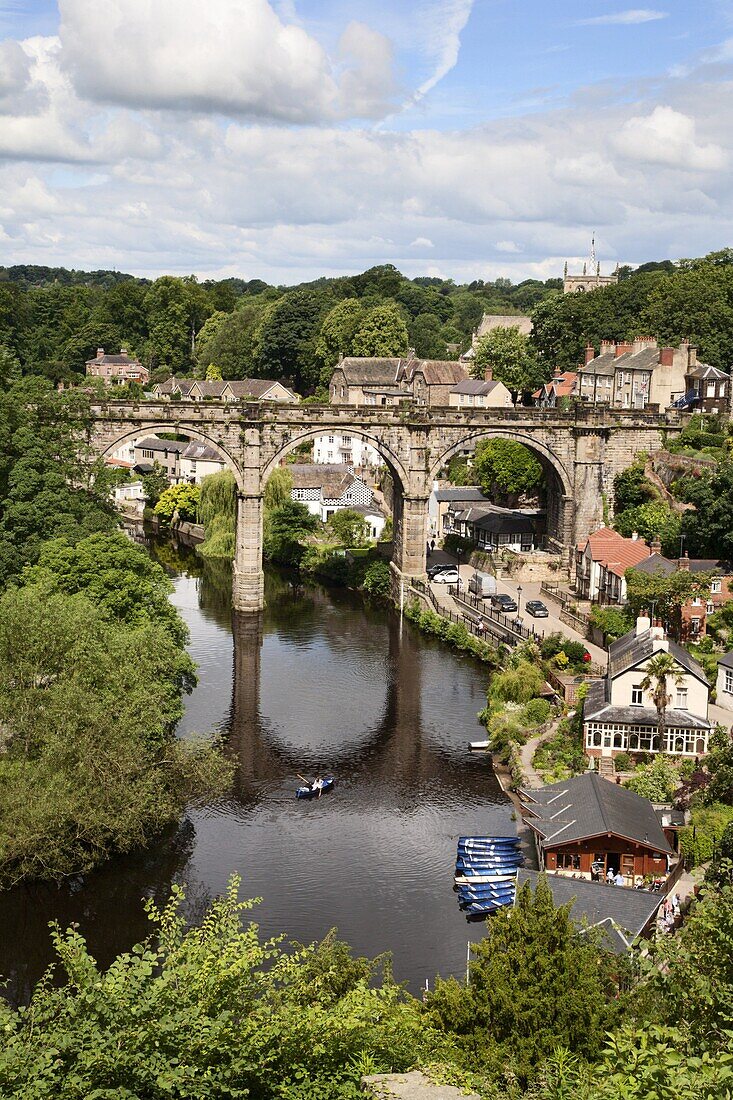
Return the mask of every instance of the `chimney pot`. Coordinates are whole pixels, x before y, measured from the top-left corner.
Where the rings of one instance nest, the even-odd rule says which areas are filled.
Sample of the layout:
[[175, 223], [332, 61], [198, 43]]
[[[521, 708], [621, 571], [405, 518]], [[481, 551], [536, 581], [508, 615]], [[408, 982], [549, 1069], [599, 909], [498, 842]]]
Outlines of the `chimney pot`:
[[487, 366], [484, 370], [484, 380], [488, 382], [493, 381], [493, 369], [491, 366]]
[[649, 630], [651, 626], [651, 621], [647, 612], [644, 608], [638, 616], [636, 622], [636, 628], [635, 632], [637, 637]]
[[637, 531], [633, 531], [631, 537], [632, 541], [638, 541], [639, 537], [638, 533]]
[[97, 357], [102, 357], [104, 354], [104, 348], [102, 348], [98, 347], [97, 352]]
[[127, 350], [125, 347], [121, 347], [120, 352], [121, 355], [127, 355]]
[[616, 344], [615, 349], [615, 358], [618, 358], [622, 355], [633, 351], [633, 345], [625, 342]]
[[690, 571], [690, 565], [689, 556], [686, 551], [685, 554], [679, 559], [678, 566], [679, 570]]
[[653, 553], [661, 553], [661, 543], [658, 537], [656, 535], [652, 540], [650, 544], [650, 548]]

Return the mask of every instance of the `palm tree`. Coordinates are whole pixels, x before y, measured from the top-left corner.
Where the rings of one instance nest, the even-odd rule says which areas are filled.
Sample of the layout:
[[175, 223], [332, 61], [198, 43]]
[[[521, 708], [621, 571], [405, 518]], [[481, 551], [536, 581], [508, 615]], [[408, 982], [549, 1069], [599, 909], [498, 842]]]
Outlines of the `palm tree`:
[[658, 721], [659, 751], [662, 751], [664, 742], [666, 709], [671, 701], [672, 697], [668, 690], [668, 680], [671, 676], [674, 687], [680, 687], [684, 682], [684, 674], [671, 654], [664, 652], [660, 652], [650, 658], [645, 669], [645, 676], [640, 685], [643, 691], [650, 693], [657, 711]]

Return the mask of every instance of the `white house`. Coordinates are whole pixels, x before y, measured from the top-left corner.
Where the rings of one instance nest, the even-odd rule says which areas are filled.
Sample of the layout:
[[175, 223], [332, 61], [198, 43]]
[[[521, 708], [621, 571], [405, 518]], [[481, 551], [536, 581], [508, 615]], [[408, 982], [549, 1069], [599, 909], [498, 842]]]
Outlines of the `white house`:
[[317, 436], [314, 441], [313, 452], [313, 461], [317, 464], [341, 464], [358, 468], [375, 468], [385, 465], [378, 452], [373, 446], [358, 436], [348, 433], [332, 432]]
[[225, 468], [225, 464], [219, 452], [204, 443], [193, 441], [186, 446], [185, 450], [180, 453], [178, 461], [178, 476], [180, 480], [196, 484], [200, 484], [204, 477], [221, 471]]
[[[692, 757], [705, 755], [712, 726], [708, 718], [709, 684], [702, 668], [687, 651], [666, 637], [662, 626], [656, 622], [653, 626], [647, 615], [639, 615], [635, 629], [609, 646], [608, 672], [605, 678], [591, 683], [584, 705], [583, 718], [585, 752], [592, 757], [612, 757], [619, 753], [662, 753]], [[650, 657], [664, 652], [673, 656], [680, 679], [676, 684], [671, 676], [666, 683], [671, 702], [665, 713], [664, 743], [660, 743], [657, 711], [650, 692], [642, 687]]]
[[733, 651], [730, 651], [721, 658], [718, 665], [716, 688], [716, 701], [718, 706], [733, 710]]
[[113, 491], [115, 506], [120, 507], [124, 506], [127, 511], [136, 511], [142, 514], [145, 498], [143, 484], [141, 480], [136, 480], [117, 487]]
[[381, 518], [380, 535], [385, 521], [379, 510], [374, 506], [372, 489], [345, 464], [305, 464], [297, 463], [287, 467], [293, 479], [292, 499], [304, 503], [310, 512], [325, 522], [337, 511], [345, 509], [356, 509], [372, 520], [372, 527], [378, 526]]
[[604, 603], [624, 603], [626, 598], [626, 588], [625, 573], [628, 568], [637, 566], [651, 555], [651, 551], [644, 541], [637, 537], [625, 538], [616, 531], [604, 526], [593, 532], [577, 546], [576, 559], [576, 590], [579, 598]]

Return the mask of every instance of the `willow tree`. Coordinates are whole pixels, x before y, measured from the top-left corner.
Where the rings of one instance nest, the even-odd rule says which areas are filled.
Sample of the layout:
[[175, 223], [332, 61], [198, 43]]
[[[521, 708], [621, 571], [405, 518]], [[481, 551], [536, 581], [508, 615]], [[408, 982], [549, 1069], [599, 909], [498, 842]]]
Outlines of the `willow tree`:
[[237, 505], [235, 477], [229, 470], [224, 470], [203, 478], [201, 485], [201, 493], [198, 509], [198, 519], [205, 529], [205, 540], [199, 551], [203, 557], [214, 557], [232, 560], [235, 552], [236, 536], [236, 511]]

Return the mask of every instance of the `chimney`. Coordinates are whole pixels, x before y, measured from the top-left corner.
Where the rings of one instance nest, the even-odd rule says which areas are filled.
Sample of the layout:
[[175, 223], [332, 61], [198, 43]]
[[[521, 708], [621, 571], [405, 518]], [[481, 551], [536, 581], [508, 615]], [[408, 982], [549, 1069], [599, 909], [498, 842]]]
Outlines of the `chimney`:
[[697, 347], [693, 346], [688, 346], [688, 366], [693, 367], [697, 365]]
[[639, 636], [649, 630], [651, 626], [651, 621], [646, 609], [642, 609], [639, 614], [636, 621], [636, 636]]
[[650, 634], [651, 638], [656, 641], [663, 643], [657, 648], [661, 649], [668, 650], [668, 643], [665, 636], [664, 628], [660, 620], [656, 619], [651, 627]]
[[661, 543], [658, 536], [654, 536], [650, 544], [650, 548], [652, 553], [661, 554]]
[[635, 354], [648, 348], [657, 348], [657, 342], [655, 338], [645, 336], [635, 338], [633, 342], [633, 353]]
[[97, 352], [97, 358], [101, 358], [104, 354], [104, 348], [102, 348], [98, 347]]
[[121, 347], [120, 352], [120, 354], [126, 356], [127, 354], [127, 350], [125, 347]]
[[664, 347], [660, 350], [659, 357], [659, 364], [663, 366], [669, 367], [673, 366], [675, 349], [672, 347]]
[[632, 531], [631, 540], [634, 541], [638, 541], [639, 537], [639, 536], [637, 531]]
[[600, 344], [600, 355], [613, 353], [615, 348], [615, 342], [611, 340], [602, 340]]
[[[594, 345], [588, 344], [585, 349], [585, 363], [586, 365], [592, 361], [595, 357], [595, 350]], [[603, 343], [601, 346], [601, 352], [603, 352]]]
[[633, 351], [633, 344], [625, 342], [623, 343], [619, 343], [615, 345], [615, 358], [617, 359], [622, 355]]
[[491, 366], [487, 366], [484, 371], [484, 379], [487, 383], [493, 381], [493, 369]]
[[687, 552], [685, 552], [684, 556], [678, 560], [678, 569], [681, 571], [690, 571], [690, 565], [689, 556]]

